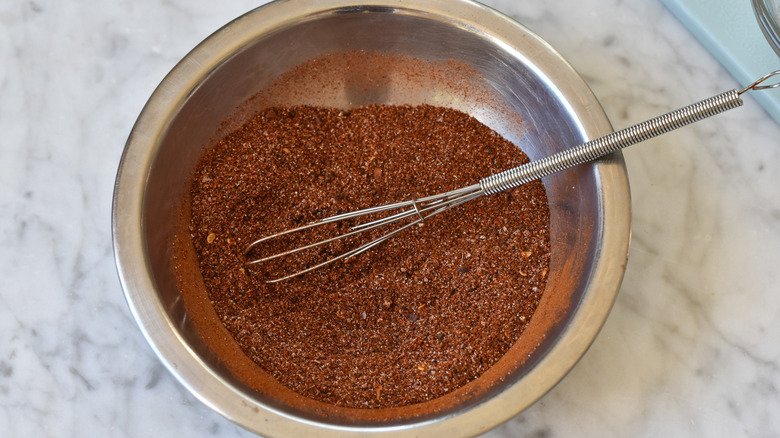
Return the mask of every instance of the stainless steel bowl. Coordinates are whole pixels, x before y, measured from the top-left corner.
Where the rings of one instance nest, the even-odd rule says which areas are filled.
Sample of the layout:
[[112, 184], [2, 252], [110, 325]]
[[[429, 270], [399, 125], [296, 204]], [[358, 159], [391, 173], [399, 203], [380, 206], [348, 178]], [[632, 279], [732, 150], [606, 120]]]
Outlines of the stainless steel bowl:
[[752, 0], [753, 8], [761, 29], [769, 43], [777, 54], [780, 56], [780, 5], [774, 0]]
[[523, 148], [534, 159], [612, 131], [606, 115], [584, 81], [550, 46], [516, 22], [485, 6], [465, 0], [304, 1], [289, 0], [272, 3], [250, 12], [220, 29], [187, 55], [160, 84], [141, 113], [129, 137], [117, 175], [113, 207], [113, 235], [116, 264], [129, 307], [148, 342], [171, 373], [199, 399], [229, 419], [264, 436], [347, 436], [371, 433], [405, 436], [467, 436], [479, 434], [505, 421], [535, 402], [565, 376], [592, 343], [613, 304], [624, 272], [630, 237], [630, 197], [625, 167], [619, 154], [544, 179], [551, 206], [552, 259], [547, 292], [523, 337], [527, 342], [518, 342], [497, 365], [467, 389], [425, 404], [387, 410], [349, 410], [296, 403], [272, 391], [255, 391], [214, 349], [222, 344], [200, 334], [173, 270], [173, 244], [193, 169], [204, 147], [220, 132], [220, 123], [242, 103], [292, 68], [321, 55], [355, 51], [397, 54], [428, 61], [436, 68], [467, 64], [473, 68], [475, 89], [464, 92], [463, 83], [450, 83], [447, 74], [421, 85], [418, 75], [384, 75], [361, 81], [344, 69], [326, 72], [340, 89], [331, 94], [291, 93], [279, 102], [289, 104], [314, 103], [345, 107], [369, 103], [437, 103], [469, 112]]

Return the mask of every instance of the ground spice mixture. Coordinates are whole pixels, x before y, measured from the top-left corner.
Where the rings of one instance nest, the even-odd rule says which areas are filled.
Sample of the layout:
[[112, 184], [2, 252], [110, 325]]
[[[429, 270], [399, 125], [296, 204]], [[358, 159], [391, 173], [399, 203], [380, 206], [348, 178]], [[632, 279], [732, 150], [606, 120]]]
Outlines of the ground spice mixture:
[[341, 407], [380, 408], [406, 406], [440, 397], [479, 377], [505, 353], [526, 328], [544, 290], [550, 260], [549, 213], [544, 187], [538, 181], [510, 191], [478, 199], [426, 221], [424, 225], [404, 232], [346, 264], [340, 263], [278, 284], [266, 284], [264, 269], [245, 266], [244, 246], [256, 238], [342, 212], [433, 194], [473, 184], [483, 177], [529, 161], [519, 149], [463, 112], [431, 106], [377, 106], [358, 107], [348, 112], [314, 107], [272, 108], [260, 112], [245, 125], [210, 148], [199, 163], [191, 189], [191, 235], [209, 297], [216, 313], [246, 355], [285, 386], [304, 396]]

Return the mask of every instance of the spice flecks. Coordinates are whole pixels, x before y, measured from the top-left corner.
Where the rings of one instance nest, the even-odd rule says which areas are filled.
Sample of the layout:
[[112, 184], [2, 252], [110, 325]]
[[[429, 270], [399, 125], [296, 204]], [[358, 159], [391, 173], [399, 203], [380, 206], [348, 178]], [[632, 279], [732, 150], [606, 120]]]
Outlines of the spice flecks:
[[264, 267], [244, 267], [243, 242], [338, 213], [433, 194], [473, 184], [481, 178], [529, 161], [517, 147], [469, 116], [455, 110], [426, 106], [367, 106], [344, 111], [313, 107], [267, 108], [205, 152], [194, 177], [191, 193], [191, 229], [203, 279], [215, 312], [246, 355], [290, 389], [311, 398], [343, 407], [380, 408], [409, 405], [440, 397], [476, 379], [501, 358], [523, 332], [541, 298], [549, 266], [549, 213], [544, 187], [537, 181], [507, 192], [475, 200], [426, 221], [424, 227], [414, 227], [345, 264], [338, 264], [280, 284], [264, 284]]

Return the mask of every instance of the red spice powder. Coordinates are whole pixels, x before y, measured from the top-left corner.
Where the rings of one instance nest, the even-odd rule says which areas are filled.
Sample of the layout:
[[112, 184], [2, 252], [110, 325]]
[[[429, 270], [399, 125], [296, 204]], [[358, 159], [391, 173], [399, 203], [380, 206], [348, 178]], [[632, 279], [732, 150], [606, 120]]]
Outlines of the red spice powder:
[[272, 108], [264, 110], [208, 150], [198, 165], [191, 189], [191, 237], [212, 306], [243, 352], [283, 385], [304, 396], [337, 406], [352, 408], [384, 408], [405, 406], [438, 398], [478, 378], [516, 342], [531, 319], [544, 290], [550, 261], [549, 212], [544, 186], [538, 181], [510, 191], [477, 199], [426, 221], [424, 226], [408, 230], [346, 264], [339, 263], [281, 283], [267, 284], [264, 269], [244, 266], [244, 247], [254, 239], [334, 214], [442, 192], [476, 183], [481, 178], [529, 161], [518, 148], [467, 114], [441, 107], [372, 105], [345, 111], [312, 107]]

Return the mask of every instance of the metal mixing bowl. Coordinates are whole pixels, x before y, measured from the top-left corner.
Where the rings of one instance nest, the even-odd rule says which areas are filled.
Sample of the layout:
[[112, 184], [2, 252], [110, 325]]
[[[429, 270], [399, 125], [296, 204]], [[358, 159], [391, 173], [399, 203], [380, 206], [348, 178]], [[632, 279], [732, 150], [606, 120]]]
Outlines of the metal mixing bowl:
[[776, 53], [780, 56], [780, 4], [775, 0], [752, 0], [753, 8], [761, 29], [765, 37]]
[[592, 343], [613, 304], [624, 272], [630, 237], [630, 198], [625, 168], [620, 154], [545, 178], [551, 212], [551, 268], [544, 298], [521, 340], [489, 371], [466, 388], [436, 400], [407, 408], [354, 410], [301, 403], [274, 391], [255, 391], [214, 349], [232, 341], [207, 339], [197, 327], [174, 272], [174, 237], [181, 226], [182, 212], [194, 166], [207, 144], [224, 130], [220, 122], [254, 94], [273, 85], [275, 79], [296, 66], [321, 55], [355, 51], [401, 55], [429, 61], [432, 70], [471, 65], [474, 90], [446, 75], [387, 74], [363, 79], [344, 69], [325, 72], [337, 92], [319, 96], [316, 91], [287, 94], [280, 104], [314, 103], [346, 108], [367, 103], [421, 104], [432, 103], [449, 106], [472, 114], [521, 147], [533, 160], [611, 131], [607, 117], [583, 80], [550, 46], [516, 22], [487, 7], [465, 0], [303, 1], [288, 0], [272, 3], [250, 12], [220, 29], [187, 55], [160, 84], [141, 113], [129, 137], [118, 172], [113, 203], [113, 233], [115, 257], [121, 283], [134, 318], [156, 354], [174, 376], [204, 403], [241, 426], [266, 436], [346, 436], [371, 433], [405, 436], [466, 436], [479, 434], [505, 421], [535, 402], [565, 376]]

